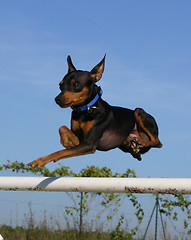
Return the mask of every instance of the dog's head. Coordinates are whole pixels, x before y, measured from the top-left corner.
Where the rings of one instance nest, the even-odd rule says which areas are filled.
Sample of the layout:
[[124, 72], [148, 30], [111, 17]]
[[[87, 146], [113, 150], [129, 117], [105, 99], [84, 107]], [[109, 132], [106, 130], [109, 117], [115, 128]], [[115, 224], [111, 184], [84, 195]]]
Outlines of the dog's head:
[[101, 62], [96, 65], [90, 72], [86, 71], [76, 70], [76, 69], [73, 64], [70, 56], [67, 57], [68, 67], [68, 73], [67, 73], [59, 84], [61, 92], [55, 99], [56, 102], [60, 107], [65, 108], [75, 106], [82, 106], [90, 96], [94, 87], [95, 87], [95, 83], [101, 79], [104, 70], [105, 60], [105, 55]]

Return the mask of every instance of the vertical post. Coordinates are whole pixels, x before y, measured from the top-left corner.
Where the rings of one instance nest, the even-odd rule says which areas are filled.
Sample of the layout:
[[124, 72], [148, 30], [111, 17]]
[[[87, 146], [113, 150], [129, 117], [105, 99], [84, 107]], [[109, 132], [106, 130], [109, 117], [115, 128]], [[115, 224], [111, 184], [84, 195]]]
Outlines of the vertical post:
[[160, 213], [160, 215], [162, 226], [164, 237], [165, 240], [166, 240], [164, 225], [163, 223], [162, 216], [160, 209], [159, 197], [157, 195], [154, 207], [148, 223], [145, 233], [142, 239], [143, 240], [145, 240], [146, 235], [153, 216], [153, 215], [156, 208], [156, 212], [155, 225], [155, 240], [157, 240], [157, 235], [158, 219], [158, 213]]
[[150, 224], [154, 213], [156, 207], [156, 203], [155, 203], [154, 207], [149, 220], [145, 233], [142, 240], [145, 240], [146, 235]]
[[160, 204], [158, 200], [158, 202], [159, 210], [161, 222], [163, 231], [164, 239], [165, 240], [166, 240], [166, 237], [164, 225], [161, 212], [160, 209]]
[[155, 240], [157, 240], [157, 233], [158, 219], [158, 214], [159, 208], [158, 195], [156, 198], [156, 214], [155, 227]]
[[81, 192], [80, 203], [80, 217], [79, 232], [79, 238], [81, 238], [82, 231], [83, 219], [83, 192]]

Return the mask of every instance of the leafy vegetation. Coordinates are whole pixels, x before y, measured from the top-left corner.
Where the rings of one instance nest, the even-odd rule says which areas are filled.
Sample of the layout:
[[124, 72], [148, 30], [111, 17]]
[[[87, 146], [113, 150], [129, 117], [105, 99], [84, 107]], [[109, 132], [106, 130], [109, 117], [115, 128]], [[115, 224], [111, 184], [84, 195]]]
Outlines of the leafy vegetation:
[[159, 198], [161, 206], [161, 213], [170, 218], [172, 221], [177, 222], [179, 219], [180, 212], [184, 213], [183, 226], [185, 230], [186, 228], [188, 236], [189, 235], [191, 235], [191, 202], [188, 195], [176, 194], [173, 197], [173, 199], [165, 195], [160, 195], [160, 198]]
[[[76, 236], [83, 237], [83, 239], [130, 239], [137, 234], [140, 225], [144, 217], [144, 212], [135, 194], [130, 193], [126, 194], [90, 193], [81, 193], [77, 194], [67, 193], [73, 203], [71, 207], [67, 207], [63, 210], [68, 218], [67, 217], [68, 227], [71, 221], [78, 223], [74, 230], [57, 230], [51, 231], [46, 227], [40, 229], [37, 227], [30, 227], [27, 229], [17, 227], [14, 231], [20, 236], [20, 232], [24, 232], [25, 236], [33, 236], [32, 238], [28, 237], [29, 238], [22, 237], [13, 239], [76, 239], [78, 238]], [[23, 163], [15, 162], [11, 163], [9, 160], [8, 163], [0, 166], [0, 170], [10, 170], [14, 172], [19, 172], [23, 173], [30, 172], [34, 174], [50, 177], [92, 177], [125, 178], [132, 178], [136, 177], [134, 170], [127, 169], [125, 173], [121, 174], [117, 173], [112, 173], [111, 169], [106, 167], [100, 168], [92, 166], [82, 169], [79, 173], [75, 173], [67, 167], [61, 165], [53, 171], [51, 171], [45, 167], [37, 169]], [[107, 222], [112, 220], [118, 213], [124, 199], [128, 199], [132, 205], [137, 221], [137, 225], [132, 228], [125, 231], [123, 230], [124, 216], [123, 214], [120, 215], [114, 231], [110, 233], [101, 233], [96, 229], [92, 229], [86, 224], [89, 220], [88, 214], [96, 203], [99, 207], [94, 215], [94, 221], [99, 221], [105, 217]], [[181, 212], [185, 213], [183, 223], [184, 228], [186, 229], [188, 234], [191, 234], [190, 224], [191, 214], [191, 203], [188, 196], [178, 194], [173, 196], [165, 195], [160, 195], [159, 197], [161, 214], [165, 215], [171, 220], [175, 222], [179, 220], [179, 213]], [[6, 228], [6, 232], [11, 232], [13, 229], [6, 226], [2, 226], [1, 234]], [[43, 233], [44, 238], [43, 238], [40, 233], [36, 233], [41, 230]], [[11, 238], [4, 236], [6, 240]], [[37, 238], [35, 234], [42, 237]], [[56, 234], [57, 238], [53, 238]]]
[[[92, 207], [95, 203], [99, 206], [99, 210], [96, 215], [94, 213], [94, 221], [100, 221], [101, 218], [108, 209], [110, 210], [106, 217], [106, 221], [112, 221], [113, 218], [117, 213], [121, 205], [124, 198], [128, 198], [135, 210], [135, 215], [137, 219], [137, 225], [133, 228], [129, 230], [129, 235], [135, 235], [137, 232], [144, 216], [144, 212], [142, 208], [135, 195], [131, 193], [126, 194], [104, 193], [79, 193], [74, 199], [73, 193], [67, 193], [74, 205], [63, 210], [68, 217], [67, 221], [69, 226], [69, 216], [72, 222], [78, 222], [79, 227], [78, 229], [80, 234], [83, 232], [87, 232], [87, 228], [84, 220], [87, 216]], [[0, 170], [10, 170], [14, 172], [19, 172], [23, 173], [30, 172], [48, 177], [115, 177], [125, 178], [130, 177], [136, 177], [135, 172], [129, 169], [123, 174], [115, 173], [113, 174], [109, 168], [104, 167], [100, 168], [93, 166], [82, 169], [79, 173], [75, 173], [67, 167], [59, 165], [59, 168], [57, 168], [53, 171], [50, 172], [48, 168], [44, 167], [39, 169], [33, 168], [30, 166], [23, 163], [15, 162], [9, 162], [1, 166], [0, 165]], [[121, 223], [116, 226], [116, 232], [120, 232]], [[123, 232], [124, 237], [126, 233]]]

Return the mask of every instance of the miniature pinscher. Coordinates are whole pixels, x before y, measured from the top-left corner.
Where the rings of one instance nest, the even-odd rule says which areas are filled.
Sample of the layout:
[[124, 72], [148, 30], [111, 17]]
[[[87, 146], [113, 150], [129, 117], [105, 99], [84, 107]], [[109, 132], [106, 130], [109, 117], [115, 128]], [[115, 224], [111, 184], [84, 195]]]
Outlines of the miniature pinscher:
[[162, 144], [158, 137], [158, 128], [155, 119], [141, 108], [136, 108], [134, 111], [126, 108], [111, 106], [101, 98], [102, 90], [96, 84], [101, 78], [104, 70], [105, 60], [105, 56], [90, 72], [86, 71], [76, 70], [73, 64], [70, 56], [67, 57], [68, 67], [68, 72], [59, 84], [61, 92], [55, 99], [56, 103], [62, 108], [72, 107], [71, 130], [65, 126], [61, 126], [59, 129], [60, 139], [61, 143], [66, 149], [58, 151], [47, 156], [38, 159], [30, 163], [31, 166], [39, 168], [52, 161], [56, 162], [61, 159], [93, 153], [97, 150], [103, 151], [107, 151], [111, 149], [118, 148], [124, 152], [128, 152], [136, 159], [141, 160], [141, 154], [148, 152], [152, 147], [161, 148]]

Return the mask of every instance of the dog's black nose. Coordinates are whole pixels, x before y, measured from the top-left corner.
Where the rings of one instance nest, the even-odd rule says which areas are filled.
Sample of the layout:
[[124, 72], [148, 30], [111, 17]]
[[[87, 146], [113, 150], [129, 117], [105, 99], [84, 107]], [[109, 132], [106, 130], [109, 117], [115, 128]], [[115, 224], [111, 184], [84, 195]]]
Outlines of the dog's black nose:
[[61, 103], [61, 99], [58, 95], [55, 99], [55, 102], [59, 105]]

